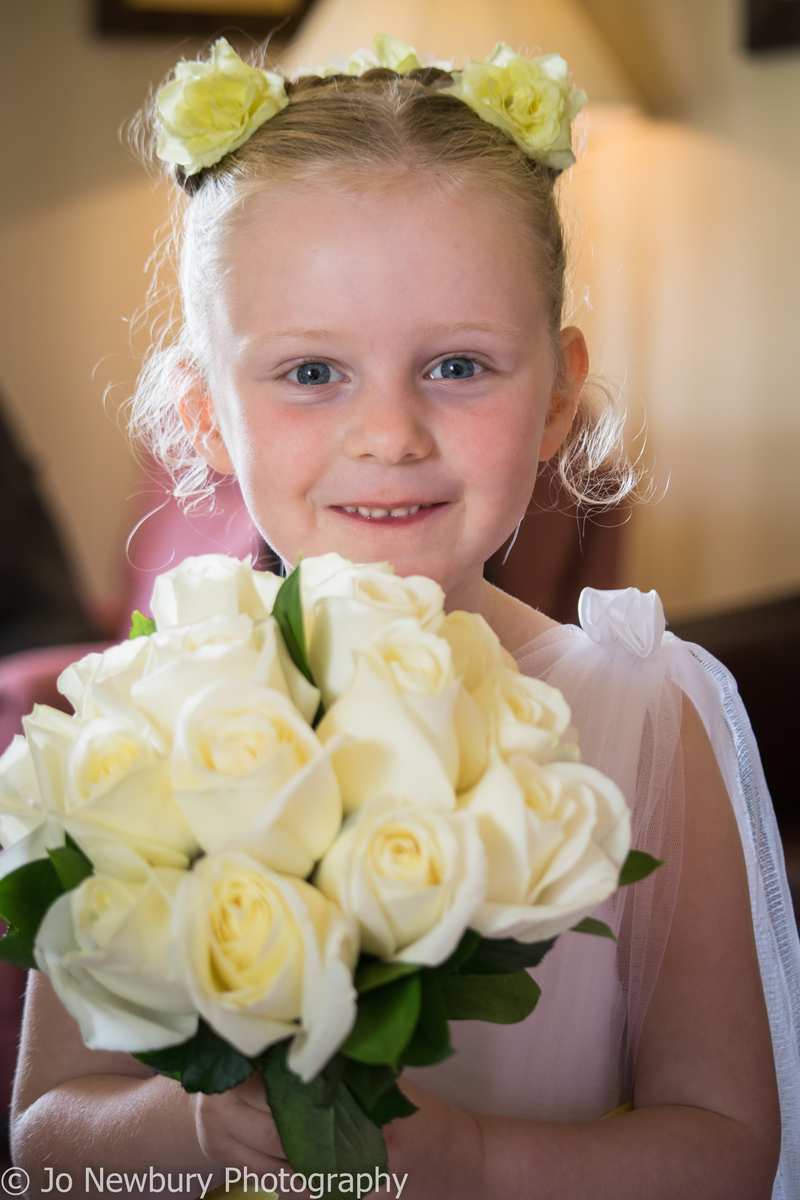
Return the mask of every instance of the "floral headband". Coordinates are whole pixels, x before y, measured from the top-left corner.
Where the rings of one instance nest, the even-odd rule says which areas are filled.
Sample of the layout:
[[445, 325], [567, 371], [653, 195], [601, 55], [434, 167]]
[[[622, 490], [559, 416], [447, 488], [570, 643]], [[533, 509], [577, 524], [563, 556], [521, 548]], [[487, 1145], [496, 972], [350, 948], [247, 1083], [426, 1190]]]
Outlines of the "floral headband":
[[[255, 130], [290, 104], [282, 75], [247, 65], [223, 37], [214, 42], [209, 61], [178, 62], [172, 80], [160, 90], [156, 104], [160, 124], [157, 157], [180, 168], [185, 178], [215, 164], [246, 141]], [[559, 172], [576, 162], [571, 147], [571, 124], [586, 101], [585, 93], [570, 86], [567, 63], [555, 54], [532, 59], [516, 54], [501, 42], [485, 63], [467, 61], [461, 71], [452, 72], [453, 83], [440, 92], [455, 96], [474, 110], [480, 117], [500, 129], [532, 159]], [[314, 73], [324, 77], [339, 74], [358, 76], [377, 68], [391, 69], [401, 75], [424, 68], [414, 49], [387, 35], [376, 36], [373, 51], [358, 50], [349, 61], [337, 62]], [[452, 64], [436, 63], [428, 64], [452, 71]]]

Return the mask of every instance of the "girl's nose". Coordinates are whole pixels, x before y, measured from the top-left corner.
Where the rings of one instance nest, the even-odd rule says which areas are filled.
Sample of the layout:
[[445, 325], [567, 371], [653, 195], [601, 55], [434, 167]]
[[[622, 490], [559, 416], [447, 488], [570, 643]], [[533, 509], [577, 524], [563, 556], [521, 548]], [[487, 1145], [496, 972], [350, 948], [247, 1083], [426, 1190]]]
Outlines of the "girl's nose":
[[350, 418], [346, 429], [343, 447], [346, 454], [352, 458], [370, 458], [387, 466], [426, 458], [434, 448], [434, 438], [427, 422], [425, 400], [409, 384], [395, 383], [387, 384], [376, 383], [365, 385], [351, 403]]

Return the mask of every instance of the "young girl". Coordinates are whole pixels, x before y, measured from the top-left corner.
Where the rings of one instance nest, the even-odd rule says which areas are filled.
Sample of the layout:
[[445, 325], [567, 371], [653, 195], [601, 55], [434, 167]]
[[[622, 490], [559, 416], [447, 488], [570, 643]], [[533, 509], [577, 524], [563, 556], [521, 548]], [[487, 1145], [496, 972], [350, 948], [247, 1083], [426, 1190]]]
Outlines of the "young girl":
[[[586, 761], [615, 778], [634, 808], [633, 844], [667, 861], [653, 877], [602, 906], [620, 941], [564, 935], [536, 975], [544, 994], [535, 1012], [519, 1026], [456, 1025], [456, 1055], [439, 1066], [405, 1073], [404, 1088], [420, 1112], [386, 1127], [390, 1166], [410, 1200], [736, 1198], [798, 1197], [798, 938], [790, 923], [780, 849], [749, 729], [729, 677], [707, 654], [666, 635], [658, 598], [637, 593], [584, 593], [581, 630], [560, 626], [485, 583], [482, 565], [513, 532], [526, 510], [540, 463], [558, 457], [563, 476], [588, 500], [622, 494], [631, 484], [613, 438], [613, 418], [584, 386], [589, 362], [581, 333], [562, 326], [565, 254], [553, 183], [569, 161], [569, 120], [580, 103], [556, 57], [532, 63], [504, 51], [460, 74], [419, 66], [411, 51], [383, 39], [377, 68], [363, 55], [340, 74], [306, 76], [293, 83], [244, 65], [220, 42], [208, 64], [183, 64], [160, 97], [160, 151], [188, 195], [180, 269], [184, 324], [173, 346], [155, 351], [143, 377], [134, 418], [177, 472], [183, 494], [202, 490], [206, 471], [236, 472], [254, 521], [286, 563], [333, 550], [357, 562], [389, 560], [400, 574], [426, 574], [443, 585], [449, 608], [481, 612], [525, 671], [562, 688], [572, 708]], [[44, 975], [32, 973], [12, 1119], [14, 1159], [31, 1174], [34, 1195], [47, 1185], [46, 1167], [71, 1174], [81, 1195], [84, 1167], [193, 1172], [219, 1186], [226, 1166], [273, 1174], [288, 1165], [257, 1078], [221, 1096], [192, 1096], [124, 1054], [88, 1050]]]

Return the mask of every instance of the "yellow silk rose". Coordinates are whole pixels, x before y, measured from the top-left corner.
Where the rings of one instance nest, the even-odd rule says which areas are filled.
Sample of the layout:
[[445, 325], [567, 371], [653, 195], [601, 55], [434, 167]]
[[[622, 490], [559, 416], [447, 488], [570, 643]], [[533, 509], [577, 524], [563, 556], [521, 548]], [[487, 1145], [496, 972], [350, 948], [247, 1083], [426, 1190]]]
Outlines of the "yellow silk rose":
[[157, 107], [161, 126], [156, 153], [162, 160], [180, 165], [188, 177], [213, 164], [244, 143], [259, 126], [282, 110], [288, 103], [283, 78], [278, 74], [248, 66], [235, 52], [224, 37], [214, 43], [209, 62], [181, 62], [175, 67], [173, 80], [164, 86], [159, 93]]
[[570, 87], [567, 63], [557, 54], [532, 59], [516, 54], [501, 42], [485, 63], [468, 61], [456, 76], [453, 86], [442, 91], [456, 96], [476, 111], [481, 118], [496, 126], [513, 139], [528, 156], [554, 169], [563, 170], [575, 163], [571, 147], [571, 124], [586, 101], [585, 93]]
[[377, 68], [385, 68], [403, 75], [422, 66], [413, 48], [386, 34], [379, 34], [374, 38], [374, 51], [362, 48], [354, 52], [348, 60], [334, 59], [328, 67], [318, 69], [312, 73], [325, 77], [336, 74], [359, 76], [365, 72]]
[[374, 40], [374, 50], [378, 65], [381, 67], [393, 70], [401, 74], [420, 68], [421, 64], [414, 49], [400, 41], [386, 34], [377, 34]]

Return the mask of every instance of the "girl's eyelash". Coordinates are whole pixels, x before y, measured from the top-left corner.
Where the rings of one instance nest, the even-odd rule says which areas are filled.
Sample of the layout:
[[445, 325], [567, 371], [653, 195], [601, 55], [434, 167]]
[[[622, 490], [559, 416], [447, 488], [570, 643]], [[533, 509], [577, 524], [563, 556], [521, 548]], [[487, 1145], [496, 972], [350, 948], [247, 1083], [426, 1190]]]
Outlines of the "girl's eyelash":
[[428, 378], [434, 378], [434, 372], [445, 366], [445, 364], [452, 363], [467, 363], [474, 369], [464, 374], [455, 373], [448, 376], [443, 375], [438, 377], [440, 379], [456, 379], [471, 378], [478, 374], [485, 373], [488, 368], [479, 360], [472, 355], [468, 354], [451, 354], [440, 360], [428, 373]]
[[[341, 382], [345, 376], [329, 363], [321, 359], [309, 359], [297, 364], [281, 377], [307, 388], [319, 387], [332, 382]], [[306, 372], [306, 378], [298, 378], [296, 372]]]
[[[324, 386], [329, 383], [339, 383], [345, 378], [333, 365], [322, 359], [309, 359], [296, 364], [280, 377], [308, 389]], [[427, 373], [427, 377], [445, 381], [472, 378], [477, 374], [483, 374], [489, 369], [476, 358], [469, 354], [450, 354], [443, 358]], [[434, 372], [443, 369], [448, 364], [455, 364], [451, 374], [435, 376]], [[455, 363], [465, 365], [456, 367]]]

